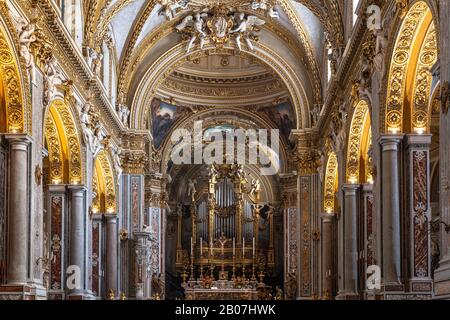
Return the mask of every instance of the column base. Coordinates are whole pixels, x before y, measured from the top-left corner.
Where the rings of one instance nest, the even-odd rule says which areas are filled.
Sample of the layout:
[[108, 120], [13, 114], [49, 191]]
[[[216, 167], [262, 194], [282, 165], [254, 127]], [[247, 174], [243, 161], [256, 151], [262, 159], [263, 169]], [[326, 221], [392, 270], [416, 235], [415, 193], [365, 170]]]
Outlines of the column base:
[[375, 300], [429, 300], [432, 296], [432, 292], [407, 292], [404, 285], [400, 283], [394, 283], [390, 284], [382, 284], [382, 287], [380, 293], [375, 295]]
[[95, 300], [98, 298], [92, 294], [94, 293], [88, 292], [79, 292], [77, 293], [72, 293], [67, 295], [66, 298], [68, 300]]
[[355, 293], [349, 293], [341, 292], [336, 296], [335, 300], [360, 300], [360, 295], [359, 295]]
[[450, 296], [450, 257], [447, 257], [440, 261], [440, 267], [434, 271], [434, 293], [436, 298], [445, 298]]
[[47, 299], [47, 293], [46, 289], [42, 286], [38, 285], [27, 285], [29, 284], [22, 285], [6, 284], [0, 286], [0, 300], [43, 300]]
[[65, 300], [66, 294], [63, 290], [49, 290], [48, 293], [48, 300]]
[[433, 281], [430, 279], [410, 279], [408, 283], [408, 289], [407, 291], [411, 293], [426, 294], [430, 296], [430, 298], [432, 297], [433, 289]]

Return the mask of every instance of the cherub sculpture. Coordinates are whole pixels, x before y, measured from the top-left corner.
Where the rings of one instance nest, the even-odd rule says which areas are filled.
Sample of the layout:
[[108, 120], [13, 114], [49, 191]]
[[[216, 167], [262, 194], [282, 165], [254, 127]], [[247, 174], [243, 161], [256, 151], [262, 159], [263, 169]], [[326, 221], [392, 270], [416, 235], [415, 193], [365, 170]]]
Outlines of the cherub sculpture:
[[38, 40], [35, 34], [36, 28], [36, 24], [32, 22], [28, 23], [25, 19], [21, 18], [18, 22], [19, 35], [20, 55], [24, 58], [26, 67], [28, 71], [30, 76], [30, 80], [34, 83], [36, 78], [35, 65], [34, 57], [31, 51], [30, 45]]
[[189, 41], [187, 48], [187, 52], [190, 52], [193, 47], [196, 40], [199, 39], [200, 43], [200, 49], [204, 49], [203, 48], [207, 35], [205, 31], [205, 23], [204, 19], [208, 16], [206, 13], [197, 12], [196, 14], [186, 16], [179, 25], [175, 26], [178, 31], [183, 31], [188, 28], [192, 26], [191, 38]]
[[244, 13], [240, 12], [241, 13], [236, 13], [234, 18], [236, 23], [237, 27], [231, 30], [230, 33], [237, 33], [236, 38], [236, 44], [239, 50], [242, 51], [241, 37], [242, 39], [243, 37], [249, 49], [253, 52], [254, 48], [250, 38], [253, 34], [253, 31], [256, 26], [260, 26], [266, 23], [265, 21], [255, 16], [248, 16], [246, 19]]
[[250, 5], [250, 7], [254, 10], [260, 9], [266, 12], [268, 12], [267, 13], [269, 17], [278, 19], [279, 17], [279, 13], [274, 9], [274, 5], [270, 3], [266, 3], [269, 1], [263, 0], [253, 0]]
[[179, 1], [173, 0], [160, 0], [161, 8], [159, 12], [160, 15], [164, 15], [168, 20], [171, 20], [175, 18], [179, 9], [184, 10], [188, 9], [189, 4], [190, 0], [183, 0]]

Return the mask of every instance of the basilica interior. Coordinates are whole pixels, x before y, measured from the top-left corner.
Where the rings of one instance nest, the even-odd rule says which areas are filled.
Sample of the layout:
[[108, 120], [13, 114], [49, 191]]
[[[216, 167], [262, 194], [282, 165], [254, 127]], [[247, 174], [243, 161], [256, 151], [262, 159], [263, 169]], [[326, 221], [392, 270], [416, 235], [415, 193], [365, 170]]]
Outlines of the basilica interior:
[[[450, 145], [444, 136], [450, 137], [450, 2], [446, 0], [0, 0], [0, 300], [421, 300], [450, 298]], [[251, 148], [235, 155], [242, 160], [254, 150], [261, 152], [259, 161], [237, 161], [228, 146]], [[228, 136], [226, 157], [221, 155], [214, 143]], [[200, 145], [181, 143], [180, 136], [200, 139]], [[258, 132], [260, 140], [255, 148], [250, 137]], [[271, 132], [270, 141], [261, 142], [263, 132]], [[239, 131], [249, 134], [241, 140], [233, 134]], [[209, 152], [214, 161], [200, 160]], [[173, 156], [183, 156], [184, 162], [177, 162]]]

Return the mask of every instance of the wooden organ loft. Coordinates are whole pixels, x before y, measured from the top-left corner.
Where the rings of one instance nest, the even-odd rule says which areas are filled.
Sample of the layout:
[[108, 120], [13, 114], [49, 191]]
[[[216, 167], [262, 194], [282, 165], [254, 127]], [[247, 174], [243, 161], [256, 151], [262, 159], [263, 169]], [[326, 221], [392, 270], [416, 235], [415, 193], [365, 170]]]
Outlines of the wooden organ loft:
[[178, 231], [176, 265], [177, 269], [180, 274], [187, 299], [256, 299], [258, 295], [258, 290], [265, 287], [264, 282], [265, 274], [275, 268], [274, 253], [273, 207], [268, 204], [261, 203], [261, 185], [259, 180], [245, 173], [242, 165], [213, 165], [208, 168], [208, 186], [198, 193], [192, 182], [189, 183], [188, 194], [191, 202], [189, 207], [191, 236], [182, 238], [182, 216], [178, 216]]

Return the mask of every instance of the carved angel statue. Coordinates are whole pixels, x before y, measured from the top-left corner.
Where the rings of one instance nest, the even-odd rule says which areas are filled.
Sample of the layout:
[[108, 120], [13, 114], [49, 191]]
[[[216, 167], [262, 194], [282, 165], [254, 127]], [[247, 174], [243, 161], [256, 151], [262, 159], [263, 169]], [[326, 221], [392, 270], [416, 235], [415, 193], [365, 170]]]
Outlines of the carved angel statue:
[[58, 68], [56, 60], [53, 55], [49, 60], [44, 67], [45, 84], [44, 93], [44, 97], [45, 103], [50, 103], [54, 96], [56, 92], [56, 86], [62, 84], [65, 80], [59, 68]]
[[261, 188], [260, 180], [258, 179], [252, 179], [251, 185], [250, 194], [256, 198], [259, 198], [259, 196]]
[[33, 84], [36, 78], [35, 68], [35, 62], [33, 54], [31, 52], [30, 47], [31, 43], [33, 43], [38, 40], [35, 34], [36, 28], [36, 24], [32, 22], [29, 23], [24, 19], [20, 17], [17, 22], [18, 24], [19, 35], [20, 55], [24, 58], [27, 69], [30, 75], [30, 79]]
[[130, 112], [130, 111], [125, 105], [121, 104], [119, 104], [118, 107], [118, 114], [119, 118], [124, 125], [127, 126], [128, 124], [128, 119]]
[[97, 53], [93, 48], [87, 47], [86, 50], [87, 55], [86, 56], [86, 61], [90, 70], [92, 70], [93, 62], [96, 58], [97, 60]]
[[237, 27], [231, 30], [230, 33], [237, 33], [236, 38], [236, 44], [239, 50], [242, 51], [241, 37], [242, 39], [243, 37], [249, 49], [252, 51], [254, 50], [250, 37], [253, 35], [253, 30], [255, 26], [260, 26], [266, 23], [265, 21], [255, 16], [249, 16], [245, 19], [245, 14], [241, 12], [242, 13], [236, 13], [234, 18], [236, 23]]
[[91, 109], [91, 104], [88, 100], [84, 105], [82, 105], [80, 113], [80, 121], [82, 129], [86, 144], [91, 145], [93, 133], [91, 129], [91, 115], [90, 117]]
[[92, 70], [95, 75], [99, 77], [101, 74], [102, 62], [103, 58], [103, 54], [101, 53], [97, 53], [96, 57], [93, 61]]
[[184, 10], [188, 9], [189, 4], [190, 0], [160, 0], [161, 8], [159, 12], [160, 15], [165, 15], [165, 17], [169, 20], [171, 20], [175, 18], [179, 9]]
[[318, 122], [320, 114], [320, 107], [317, 103], [312, 110], [310, 112], [312, 120], [312, 124], [314, 125]]
[[184, 18], [180, 24], [176, 26], [177, 31], [182, 31], [189, 27], [193, 27], [193, 31], [191, 33], [191, 38], [189, 42], [186, 51], [190, 52], [196, 40], [199, 39], [200, 43], [200, 49], [203, 49], [204, 43], [207, 36], [205, 29], [205, 23], [204, 19], [207, 17], [207, 13], [200, 13], [198, 12], [193, 15], [189, 15]]
[[376, 38], [375, 43], [375, 55], [373, 59], [373, 64], [375, 68], [380, 74], [381, 77], [383, 77], [385, 73], [386, 66], [385, 61], [386, 54], [386, 50], [388, 43], [387, 35], [386, 34], [386, 29], [385, 31], [383, 28], [378, 30], [374, 30], [374, 34]]
[[189, 179], [188, 182], [188, 188], [187, 192], [188, 196], [190, 196], [192, 200], [194, 200], [196, 192], [195, 183], [196, 185], [196, 180], [194, 179]]
[[267, 13], [269, 17], [278, 19], [279, 17], [279, 13], [274, 9], [274, 5], [270, 3], [269, 4], [267, 0], [253, 0], [250, 5], [250, 7], [254, 10], [260, 9], [267, 12]]
[[99, 120], [95, 124], [93, 131], [93, 137], [91, 141], [90, 147], [94, 157], [95, 158], [98, 153], [104, 148], [103, 142], [107, 137]]
[[112, 157], [113, 161], [113, 165], [118, 179], [119, 179], [122, 173], [122, 167], [121, 160], [120, 156], [121, 152], [118, 148], [114, 147], [112, 148], [111, 149]]

